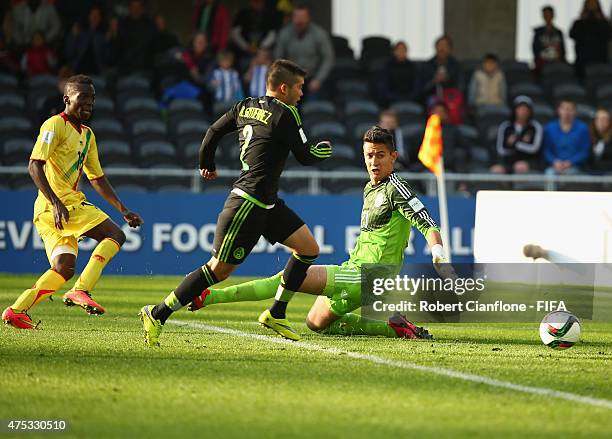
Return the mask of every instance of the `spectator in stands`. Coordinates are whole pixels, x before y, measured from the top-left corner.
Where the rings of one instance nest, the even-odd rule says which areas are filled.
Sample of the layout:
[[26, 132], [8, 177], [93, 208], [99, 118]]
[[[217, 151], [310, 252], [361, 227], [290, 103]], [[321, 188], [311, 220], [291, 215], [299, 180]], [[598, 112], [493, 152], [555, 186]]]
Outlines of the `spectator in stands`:
[[53, 50], [46, 45], [44, 34], [42, 31], [35, 31], [32, 36], [32, 41], [31, 46], [27, 49], [22, 58], [21, 63], [22, 71], [29, 77], [45, 74], [51, 74], [54, 67], [55, 67], [57, 61]]
[[320, 92], [334, 64], [335, 58], [330, 37], [326, 31], [311, 21], [309, 8], [304, 5], [299, 5], [294, 8], [292, 15], [292, 23], [286, 26], [280, 31], [274, 54], [275, 59], [285, 58], [295, 62], [307, 71], [305, 94], [315, 98]]
[[498, 58], [495, 54], [489, 53], [483, 57], [480, 68], [473, 73], [468, 89], [468, 104], [474, 107], [484, 105], [505, 105], [506, 101], [507, 87], [505, 76], [500, 67]]
[[398, 118], [396, 112], [392, 110], [385, 110], [380, 113], [379, 118], [378, 125], [382, 128], [386, 129], [392, 133], [398, 156], [396, 164], [401, 165], [402, 168], [407, 168], [410, 164], [411, 158], [416, 158], [416, 154], [412, 155], [417, 151], [411, 151], [410, 145], [404, 137], [401, 129], [399, 125]]
[[57, 89], [57, 93], [54, 95], [47, 98], [44, 102], [38, 115], [41, 124], [50, 117], [60, 113], [65, 109], [65, 104], [63, 99], [64, 93], [64, 87], [68, 79], [75, 74], [68, 66], [62, 66], [59, 70], [58, 74]]
[[193, 32], [204, 32], [207, 36], [210, 48], [214, 53], [227, 48], [230, 30], [230, 17], [227, 8], [220, 2], [216, 0], [196, 0], [192, 16]]
[[142, 0], [129, 0], [129, 15], [117, 24], [113, 20], [110, 31], [113, 53], [117, 61], [117, 66], [122, 73], [131, 73], [149, 70], [153, 64], [153, 55], [155, 34], [156, 30], [154, 24], [145, 13], [144, 4]]
[[[240, 67], [244, 67], [243, 71], [260, 48], [272, 50], [276, 39], [276, 34], [280, 24], [277, 16], [273, 11], [266, 7], [266, 0], [249, 0], [249, 5], [238, 12], [234, 20], [230, 36], [231, 41], [236, 51]], [[266, 95], [264, 93], [256, 96]]]
[[436, 40], [435, 45], [436, 55], [431, 59], [422, 65], [419, 75], [419, 90], [422, 97], [427, 98], [433, 95], [440, 95], [440, 91], [447, 88], [451, 88], [458, 89], [462, 87], [463, 79], [463, 72], [461, 66], [452, 55], [452, 39], [447, 35], [443, 35]]
[[176, 34], [168, 30], [167, 23], [165, 16], [161, 14], [157, 14], [155, 17], [155, 33], [153, 45], [153, 50], [156, 55], [163, 55], [172, 49], [180, 46], [180, 44]]
[[612, 122], [610, 113], [607, 109], [600, 108], [596, 112], [594, 117], [589, 126], [592, 147], [591, 152], [591, 159], [589, 165], [589, 170], [594, 173], [601, 174], [605, 173], [609, 174], [612, 173]]
[[245, 81], [248, 86], [249, 95], [254, 97], [263, 96], [266, 94], [266, 79], [268, 70], [273, 60], [271, 51], [264, 48], [260, 48], [251, 62], [249, 69], [245, 75]]
[[542, 16], [545, 22], [544, 26], [538, 27], [534, 30], [534, 34], [532, 46], [536, 72], [539, 72], [544, 64], [560, 62], [565, 62], [566, 55], [563, 34], [561, 30], [555, 27], [553, 23], [554, 17], [554, 10], [552, 6], [548, 5], [542, 8]]
[[73, 71], [85, 74], [97, 74], [103, 71], [108, 65], [110, 52], [110, 46], [103, 25], [103, 15], [100, 7], [94, 6], [90, 11], [88, 15], [88, 25], [87, 29], [82, 29], [80, 23], [75, 23], [66, 38], [64, 49], [64, 57], [69, 64]]
[[61, 30], [61, 23], [55, 7], [50, 2], [39, 0], [29, 0], [14, 4], [10, 14], [10, 18], [12, 33], [12, 44], [20, 51], [25, 49], [31, 42], [34, 32], [42, 32], [44, 39], [49, 46], [54, 46], [60, 36]]
[[235, 102], [244, 99], [244, 94], [239, 74], [233, 67], [234, 63], [234, 56], [231, 51], [225, 50], [218, 53], [217, 57], [218, 67], [212, 71], [209, 82], [209, 86], [213, 93], [215, 102]]
[[541, 148], [543, 133], [543, 129], [540, 123], [533, 119], [533, 102], [528, 96], [516, 96], [513, 102], [513, 110], [510, 120], [501, 123], [498, 130], [496, 146], [496, 162], [491, 168], [491, 172], [499, 174], [512, 173], [518, 174], [531, 172], [540, 168], [541, 156]]
[[575, 102], [568, 100], [562, 100], [558, 106], [558, 113], [559, 119], [548, 123], [544, 128], [544, 139], [543, 143], [544, 157], [548, 167], [545, 172], [549, 175], [562, 175], [577, 174], [581, 173], [581, 168], [590, 157], [591, 143], [589, 132], [587, 125], [576, 118], [576, 106]]
[[[470, 154], [469, 147], [465, 139], [457, 127], [450, 123], [449, 110], [447, 104], [442, 100], [435, 100], [430, 108], [430, 115], [436, 114], [439, 115], [442, 127], [442, 139], [444, 155], [444, 166], [447, 171], [454, 172], [469, 172], [467, 163]], [[465, 184], [460, 184], [458, 190], [465, 191]]]
[[208, 38], [204, 32], [197, 32], [193, 37], [190, 50], [180, 52], [180, 59], [185, 64], [189, 71], [192, 79], [196, 84], [205, 85], [214, 65], [214, 56], [208, 46]]
[[387, 106], [395, 102], [402, 101], [416, 100], [416, 66], [408, 57], [408, 47], [404, 41], [399, 41], [393, 46], [391, 59], [386, 63], [384, 73], [384, 80], [381, 81], [382, 89], [382, 96], [384, 100], [384, 105]]
[[576, 73], [580, 80], [584, 79], [585, 66], [594, 63], [608, 63], [608, 43], [612, 35], [610, 24], [603, 12], [600, 4], [598, 0], [585, 0], [581, 14], [578, 20], [574, 22], [570, 31], [570, 36], [575, 42], [576, 59], [575, 64]]

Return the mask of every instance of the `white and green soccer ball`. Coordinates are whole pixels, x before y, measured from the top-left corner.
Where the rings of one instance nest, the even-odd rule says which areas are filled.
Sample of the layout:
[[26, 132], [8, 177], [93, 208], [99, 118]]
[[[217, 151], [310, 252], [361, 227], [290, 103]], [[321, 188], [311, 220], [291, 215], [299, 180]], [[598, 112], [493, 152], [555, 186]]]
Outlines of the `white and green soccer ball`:
[[542, 319], [539, 331], [541, 340], [545, 345], [554, 349], [567, 349], [573, 346], [580, 338], [581, 328], [578, 318], [572, 314], [566, 311], [556, 311], [548, 314]]

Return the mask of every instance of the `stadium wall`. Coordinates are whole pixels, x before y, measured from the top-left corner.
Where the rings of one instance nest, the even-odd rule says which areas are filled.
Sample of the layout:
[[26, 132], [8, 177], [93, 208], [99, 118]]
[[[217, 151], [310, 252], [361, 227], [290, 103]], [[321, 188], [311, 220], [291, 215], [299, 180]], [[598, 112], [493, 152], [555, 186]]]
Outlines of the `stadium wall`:
[[[210, 255], [217, 216], [221, 209], [227, 194], [160, 193], [121, 193], [121, 199], [131, 208], [143, 216], [146, 224], [137, 232], [123, 225], [128, 239], [122, 250], [109, 265], [106, 272], [111, 274], [156, 275], [183, 274], [207, 261]], [[337, 264], [346, 260], [359, 232], [359, 223], [362, 200], [360, 196], [307, 196], [294, 195], [283, 198], [310, 226], [321, 247], [321, 254], [318, 264]], [[0, 200], [5, 207], [0, 215], [0, 272], [23, 273], [43, 271], [48, 265], [41, 241], [32, 224], [32, 207], [37, 192], [31, 190], [0, 191]], [[451, 228], [451, 244], [454, 262], [472, 262], [472, 242], [475, 208], [475, 198], [451, 197], [449, 201]], [[281, 245], [272, 246], [262, 239], [236, 274], [254, 276], [266, 275], [282, 270], [288, 255]], [[407, 252], [407, 262], [429, 263], [430, 259], [425, 240], [414, 228]], [[82, 270], [96, 242], [86, 240], [81, 242], [77, 269]], [[89, 200], [111, 215], [118, 224], [124, 224], [122, 218], [94, 193], [87, 193]], [[438, 204], [435, 198], [421, 197], [434, 218], [438, 218]]]

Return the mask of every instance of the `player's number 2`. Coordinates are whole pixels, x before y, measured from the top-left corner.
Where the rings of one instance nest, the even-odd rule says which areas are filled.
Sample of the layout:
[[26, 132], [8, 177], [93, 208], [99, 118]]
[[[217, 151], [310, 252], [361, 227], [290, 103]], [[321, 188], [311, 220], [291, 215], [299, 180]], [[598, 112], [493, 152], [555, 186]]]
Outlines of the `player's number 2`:
[[249, 166], [244, 160], [244, 156], [251, 140], [253, 133], [253, 128], [250, 124], [243, 127], [242, 133], [244, 140], [241, 150], [240, 159], [242, 163], [242, 170], [245, 171], [249, 170]]

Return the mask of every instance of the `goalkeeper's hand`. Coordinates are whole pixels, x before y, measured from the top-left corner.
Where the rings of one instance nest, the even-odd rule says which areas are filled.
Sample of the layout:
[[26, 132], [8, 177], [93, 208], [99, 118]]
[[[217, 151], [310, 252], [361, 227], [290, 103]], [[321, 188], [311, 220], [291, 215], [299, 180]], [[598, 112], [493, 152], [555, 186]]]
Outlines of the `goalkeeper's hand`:
[[432, 260], [435, 270], [442, 279], [457, 279], [458, 277], [452, 265], [448, 261], [444, 255], [443, 247], [439, 244], [436, 244], [431, 248]]

